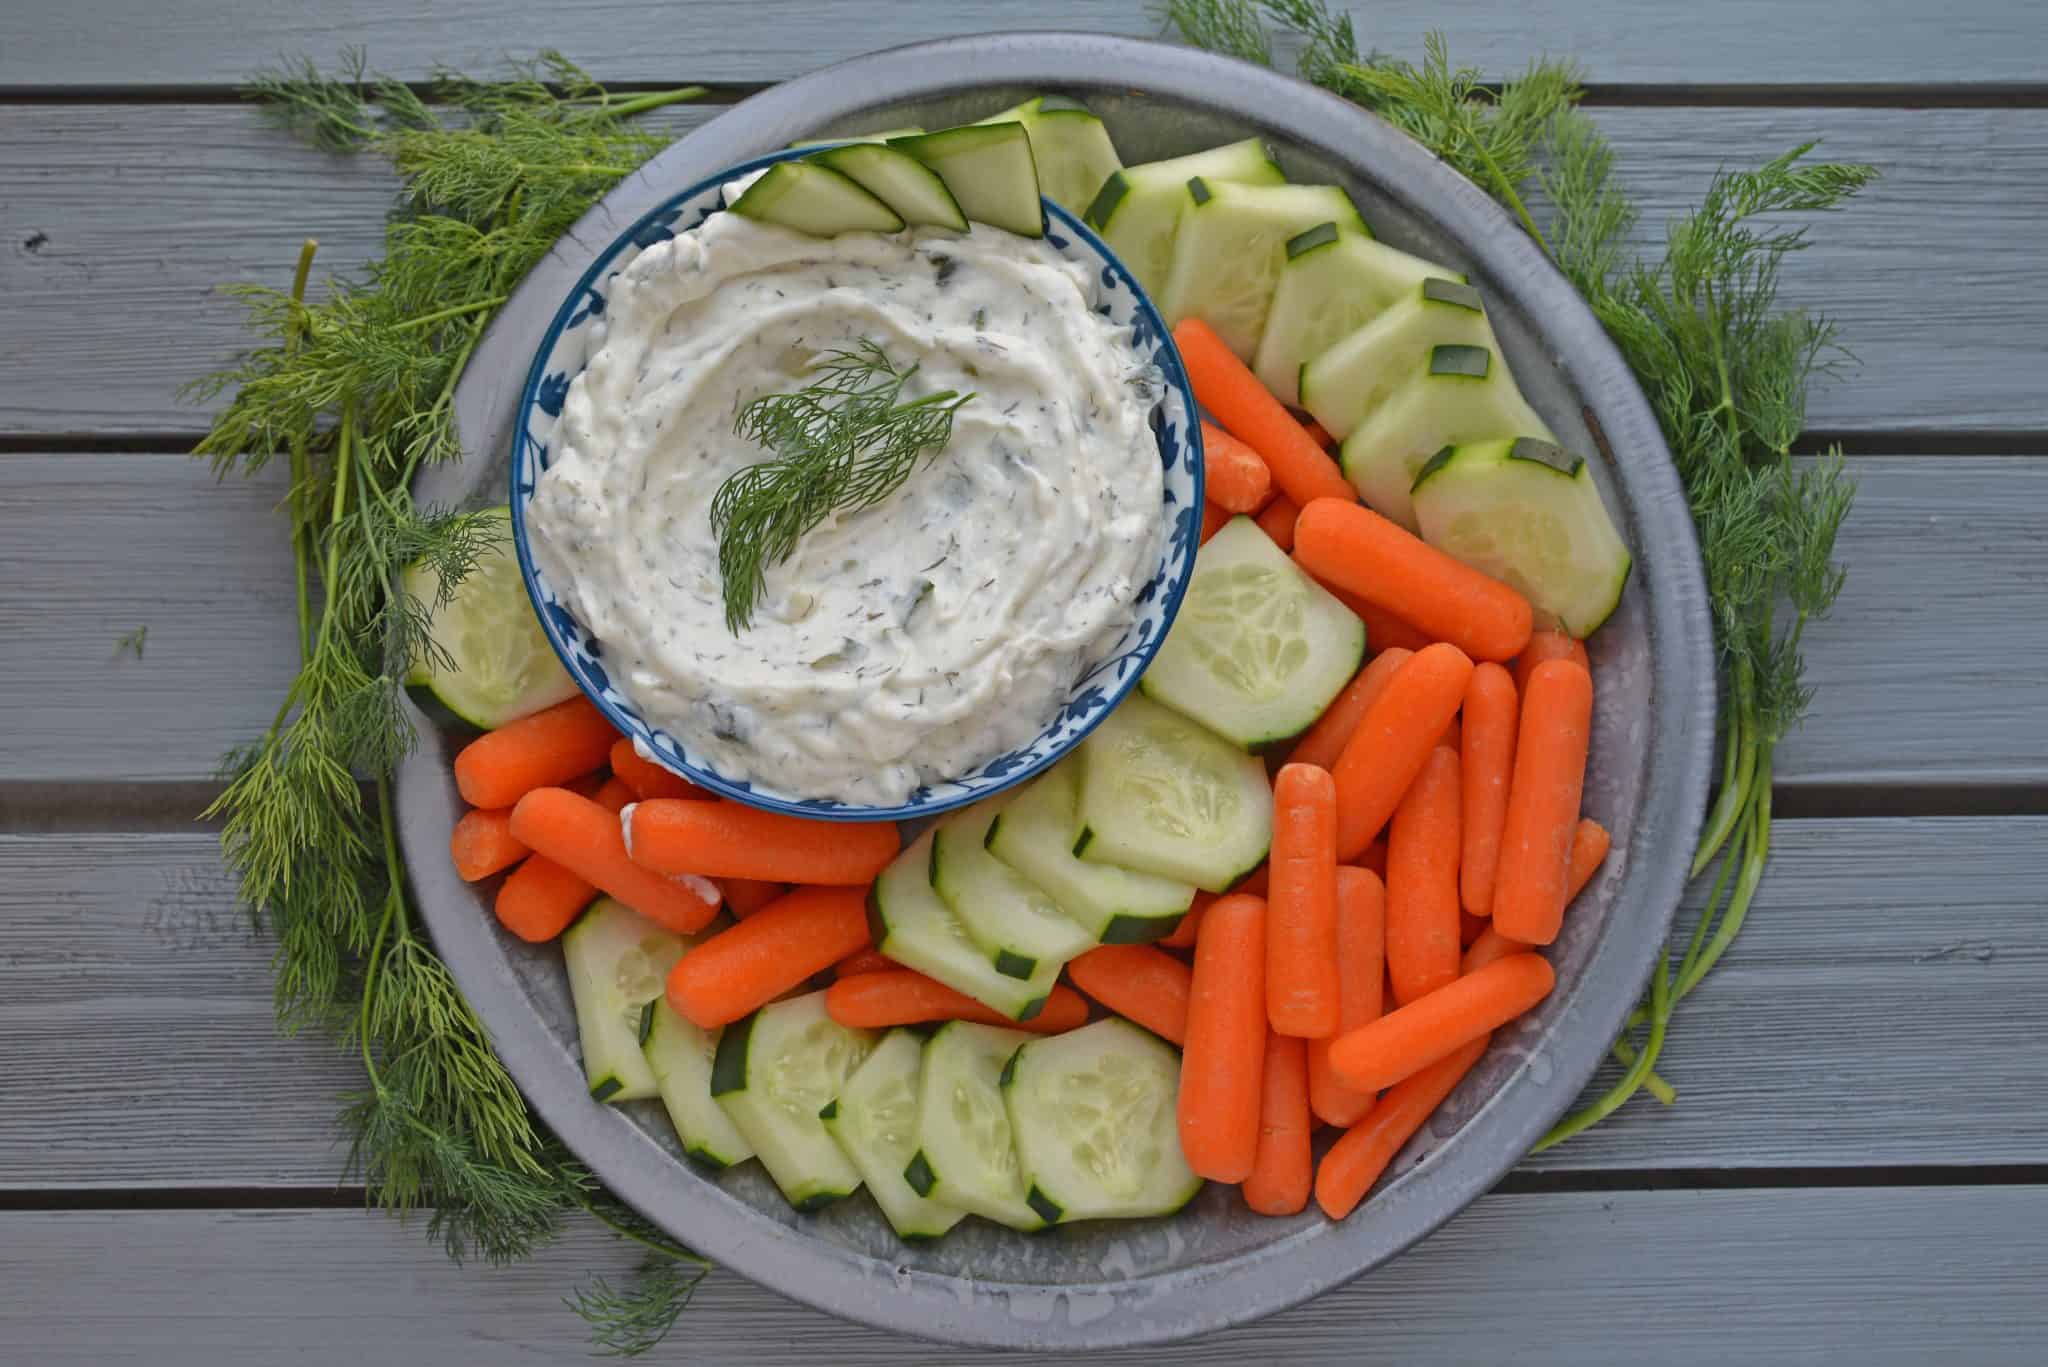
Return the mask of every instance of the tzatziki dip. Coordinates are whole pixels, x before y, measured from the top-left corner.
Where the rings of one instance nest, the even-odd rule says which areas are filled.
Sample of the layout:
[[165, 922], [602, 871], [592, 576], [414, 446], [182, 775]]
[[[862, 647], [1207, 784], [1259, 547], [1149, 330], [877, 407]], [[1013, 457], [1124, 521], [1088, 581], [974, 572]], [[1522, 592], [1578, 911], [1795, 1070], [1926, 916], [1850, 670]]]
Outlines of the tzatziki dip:
[[[652, 725], [673, 735], [723, 775], [782, 793], [866, 804], [898, 803], [924, 783], [960, 777], [1036, 736], [1052, 719], [1081, 674], [1132, 621], [1135, 597], [1157, 568], [1163, 532], [1161, 463], [1149, 420], [1162, 380], [1122, 327], [1096, 311], [1095, 272], [1042, 242], [976, 223], [966, 235], [931, 229], [818, 238], [722, 212], [696, 228], [642, 250], [612, 278], [586, 369], [573, 380], [526, 516], [533, 555], [562, 600], [601, 644], [614, 682]], [[727, 477], [772, 455], [733, 430], [749, 400], [800, 389], [822, 357], [866, 342], [878, 343], [896, 365], [918, 365], [905, 399], [949, 389], [974, 396], [956, 412], [950, 441], [881, 504], [829, 515], [768, 571], [748, 627], [728, 630], [711, 502]]]

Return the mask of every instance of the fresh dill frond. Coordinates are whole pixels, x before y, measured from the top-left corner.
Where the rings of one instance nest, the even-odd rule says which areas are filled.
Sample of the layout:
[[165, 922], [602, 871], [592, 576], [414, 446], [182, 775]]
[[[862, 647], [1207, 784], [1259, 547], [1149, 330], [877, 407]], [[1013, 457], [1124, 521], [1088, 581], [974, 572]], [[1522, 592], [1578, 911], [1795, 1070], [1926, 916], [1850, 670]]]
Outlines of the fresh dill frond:
[[145, 624], [124, 634], [118, 639], [115, 649], [115, 655], [131, 654], [138, 660], [143, 659], [148, 628]]
[[718, 542], [726, 625], [735, 635], [749, 625], [769, 568], [792, 555], [801, 537], [834, 513], [856, 513], [891, 497], [925, 460], [939, 453], [950, 440], [955, 412], [975, 396], [944, 390], [907, 400], [902, 397], [919, 366], [897, 367], [875, 341], [864, 339], [851, 348], [826, 351], [812, 365], [813, 380], [800, 390], [757, 397], [741, 407], [734, 433], [769, 450], [774, 458], [740, 470], [722, 482], [711, 503], [710, 523]]
[[1244, 0], [1167, 0], [1158, 10], [1161, 20], [1177, 29], [1186, 40], [1206, 50], [1269, 66], [1273, 63], [1269, 35], [1255, 7]]
[[595, 1275], [564, 1301], [590, 1325], [594, 1349], [600, 1356], [637, 1357], [657, 1346], [666, 1338], [706, 1274], [706, 1268], [651, 1254], [642, 1259], [625, 1285], [616, 1288], [605, 1276]]

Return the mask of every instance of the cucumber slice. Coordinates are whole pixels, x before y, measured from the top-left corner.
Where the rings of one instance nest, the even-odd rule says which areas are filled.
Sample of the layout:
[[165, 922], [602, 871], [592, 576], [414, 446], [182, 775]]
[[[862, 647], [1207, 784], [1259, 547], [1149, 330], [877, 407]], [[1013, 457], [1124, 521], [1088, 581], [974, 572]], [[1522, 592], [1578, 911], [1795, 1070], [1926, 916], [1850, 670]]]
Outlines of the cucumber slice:
[[1355, 674], [1367, 643], [1364, 623], [1347, 607], [1298, 568], [1248, 516], [1234, 517], [1199, 550], [1192, 579], [1171, 630], [1140, 682], [1143, 692], [1247, 750], [1261, 749], [1300, 734], [1313, 723]]
[[1000, 1083], [1004, 1068], [1018, 1048], [1033, 1037], [1025, 1032], [956, 1020], [943, 1026], [925, 1043], [918, 1112], [918, 1150], [905, 1167], [904, 1178], [918, 1194], [1021, 1230], [1037, 1230], [1049, 1219], [1027, 1202], [1010, 1120]]
[[1121, 168], [1121, 160], [1102, 121], [1080, 102], [1059, 95], [1042, 95], [978, 122], [988, 124], [1014, 121], [1022, 124], [1028, 135], [1042, 193], [1073, 214], [1080, 215], [1091, 202], [1108, 176]]
[[1414, 292], [1430, 277], [1463, 280], [1456, 273], [1363, 236], [1340, 231], [1336, 223], [1323, 223], [1289, 240], [1253, 370], [1272, 393], [1287, 403], [1298, 404], [1301, 365]]
[[1020, 122], [962, 126], [894, 141], [888, 145], [910, 155], [937, 173], [969, 219], [1033, 238], [1043, 236], [1044, 214], [1029, 136]]
[[822, 1123], [856, 1168], [897, 1235], [909, 1241], [941, 1237], [965, 1216], [962, 1210], [918, 1194], [905, 1179], [904, 1171], [917, 1152], [919, 1095], [923, 1046], [921, 1035], [901, 1028], [889, 1031], [821, 1113]]
[[1189, 719], [1140, 695], [1129, 697], [1082, 742], [1078, 806], [1079, 828], [1073, 852], [1084, 860], [1112, 864], [1186, 882], [1213, 892], [1224, 892], [1265, 858], [1271, 842], [1272, 800], [1265, 764]]
[[1425, 463], [1443, 447], [1507, 436], [1528, 435], [1554, 442], [1551, 432], [1523, 399], [1497, 354], [1474, 346], [1446, 344], [1433, 348], [1426, 363], [1344, 439], [1339, 458], [1345, 475], [1374, 509], [1411, 531], [1418, 528], [1410, 490]]
[[881, 143], [900, 138], [920, 135], [926, 130], [920, 126], [906, 126], [868, 134], [843, 137], [800, 140], [788, 144], [787, 150], [834, 147], [850, 143]]
[[1301, 404], [1339, 440], [1349, 435], [1367, 415], [1382, 406], [1399, 385], [1423, 367], [1432, 348], [1439, 344], [1466, 344], [1494, 349], [1498, 346], [1475, 289], [1450, 280], [1426, 280], [1370, 321], [1348, 333], [1306, 361], [1299, 371], [1298, 393]]
[[882, 201], [843, 174], [810, 160], [778, 162], [752, 182], [731, 207], [730, 212], [817, 236], [831, 236], [851, 231], [894, 232], [904, 228], [903, 220]]
[[1172, 259], [1176, 229], [1187, 198], [1186, 185], [1190, 178], [1200, 177], [1212, 186], [1219, 182], [1268, 185], [1284, 183], [1285, 177], [1260, 138], [1252, 138], [1188, 156], [1126, 168], [1108, 176], [1083, 215], [1148, 295], [1156, 296], [1164, 285]]
[[1079, 859], [1072, 852], [1077, 823], [1077, 766], [1072, 760], [1061, 763], [1020, 792], [997, 815], [987, 834], [987, 850], [1045, 891], [1070, 916], [1074, 917], [1101, 943], [1137, 943], [1159, 939], [1173, 932], [1191, 904], [1196, 890], [1191, 884]]
[[712, 1069], [710, 1091], [755, 1152], [787, 1200], [799, 1211], [812, 1211], [850, 1194], [861, 1185], [860, 1175], [825, 1130], [819, 1114], [877, 1042], [874, 1032], [841, 1026], [826, 1013], [822, 990], [769, 1004], [723, 1030]]
[[1191, 178], [1159, 307], [1170, 326], [1193, 316], [1206, 321], [1237, 356], [1251, 362], [1261, 342], [1289, 240], [1322, 222], [1335, 222], [1340, 232], [1370, 237], [1370, 232], [1346, 193], [1334, 186], [1240, 185], [1197, 178]]
[[509, 540], [510, 510], [500, 506], [484, 515], [508, 530], [479, 555], [469, 574], [454, 586], [447, 601], [441, 602], [441, 580], [425, 561], [407, 567], [402, 577], [403, 588], [427, 616], [430, 637], [446, 660], [424, 656], [415, 662], [405, 682], [426, 687], [448, 708], [470, 724], [489, 730], [574, 696], [578, 688], [550, 647], [527, 593]]
[[684, 952], [684, 939], [608, 897], [598, 898], [562, 936], [563, 953], [578, 1024], [580, 1046], [591, 1095], [597, 1100], [619, 1102], [649, 1098], [657, 1095], [657, 1080], [640, 1047], [651, 1020], [650, 1009], [664, 993], [669, 971]]
[[1095, 943], [1089, 932], [1062, 910], [1050, 896], [986, 850], [986, 836], [1004, 803], [999, 801], [977, 804], [946, 819], [936, 828], [931, 859], [931, 885], [977, 945], [990, 955], [998, 972], [1027, 980], [1049, 963], [1056, 968]]
[[1415, 513], [1424, 539], [1455, 558], [1515, 587], [1540, 611], [1554, 616], [1572, 635], [1583, 638], [1598, 628], [1616, 607], [1633, 563], [1583, 459], [1543, 439], [1521, 437], [1448, 447], [1425, 464], [1412, 489]]
[[1154, 1035], [1121, 1019], [1109, 1018], [1060, 1036], [1030, 1040], [1012, 1057], [1002, 1081], [1029, 1205], [1053, 1222], [1170, 1215], [1191, 1200], [1203, 1184], [1183, 1158], [1177, 1127], [1180, 1053]]
[[969, 222], [940, 176], [917, 159], [895, 149], [871, 141], [836, 147], [813, 154], [809, 160], [842, 174], [879, 199], [909, 225], [933, 225], [968, 232]]
[[651, 1003], [651, 1029], [642, 1050], [654, 1077], [662, 1101], [687, 1155], [718, 1170], [752, 1158], [754, 1149], [711, 1095], [710, 1082], [721, 1030], [703, 1031], [676, 1012], [663, 997]]
[[909, 846], [879, 875], [869, 898], [869, 917], [874, 947], [886, 957], [936, 979], [1013, 1019], [1028, 1020], [1042, 1009], [1062, 967], [1061, 961], [1046, 959], [1031, 977], [1021, 979], [998, 972], [989, 953], [975, 942], [928, 881], [934, 834], [928, 830]]

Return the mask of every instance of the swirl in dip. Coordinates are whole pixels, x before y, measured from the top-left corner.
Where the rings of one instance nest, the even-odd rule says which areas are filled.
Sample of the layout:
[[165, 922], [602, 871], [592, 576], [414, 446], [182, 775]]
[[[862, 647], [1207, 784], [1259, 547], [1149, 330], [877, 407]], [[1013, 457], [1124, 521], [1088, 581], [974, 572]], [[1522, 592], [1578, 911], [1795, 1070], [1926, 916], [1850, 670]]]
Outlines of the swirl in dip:
[[[1051, 721], [1082, 671], [1116, 642], [1159, 561], [1163, 472], [1149, 420], [1161, 379], [1121, 327], [1095, 311], [1095, 272], [1042, 242], [978, 224], [966, 236], [937, 230], [815, 238], [721, 212], [699, 227], [640, 251], [612, 280], [587, 367], [572, 384], [526, 517], [534, 556], [565, 604], [604, 646], [614, 681], [651, 725], [669, 732], [726, 776], [799, 797], [887, 805], [1029, 741]], [[815, 358], [865, 339], [878, 343], [897, 366], [919, 364], [905, 400], [948, 388], [975, 396], [956, 414], [951, 441], [881, 505], [823, 521], [768, 576], [749, 628], [728, 632], [709, 505], [724, 479], [772, 454], [733, 433], [735, 417], [748, 400], [803, 388]]]

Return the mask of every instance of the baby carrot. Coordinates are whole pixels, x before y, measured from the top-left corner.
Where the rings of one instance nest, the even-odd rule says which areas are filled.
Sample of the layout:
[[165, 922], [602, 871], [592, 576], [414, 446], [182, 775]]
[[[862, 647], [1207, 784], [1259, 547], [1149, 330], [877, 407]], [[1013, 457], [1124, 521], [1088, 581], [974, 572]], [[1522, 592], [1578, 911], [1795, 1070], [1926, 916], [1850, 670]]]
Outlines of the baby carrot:
[[[608, 771], [597, 771], [558, 785], [581, 796], [594, 799], [599, 791], [614, 780]], [[635, 800], [629, 795], [625, 801]], [[624, 784], [619, 784], [620, 788], [624, 789]]]
[[1395, 1002], [1405, 1005], [1457, 978], [1460, 946], [1457, 882], [1460, 845], [1459, 821], [1461, 776], [1457, 753], [1440, 746], [1433, 751], [1393, 815], [1388, 836], [1386, 962], [1395, 990]]
[[1028, 1020], [1016, 1021], [949, 987], [913, 970], [895, 968], [843, 977], [826, 989], [825, 1008], [836, 1022], [851, 1028], [876, 1029], [944, 1020], [960, 1020], [1016, 1028], [1043, 1034], [1061, 1033], [1087, 1023], [1088, 1004], [1070, 988], [1056, 984], [1041, 1009]]
[[1354, 863], [1358, 867], [1368, 870], [1384, 881], [1387, 865], [1387, 841], [1383, 838], [1377, 838], [1370, 844]]
[[566, 783], [605, 764], [618, 733], [591, 702], [579, 696], [486, 733], [469, 743], [456, 757], [453, 768], [458, 788], [469, 805], [482, 808], [510, 807], [531, 790]]
[[1396, 647], [1383, 651], [1366, 664], [1296, 744], [1288, 758], [1290, 764], [1311, 764], [1331, 769], [1365, 713], [1377, 699], [1396, 670], [1412, 656], [1412, 651]]
[[1469, 947], [1478, 937], [1491, 927], [1490, 917], [1477, 915], [1460, 909], [1460, 944]]
[[667, 980], [667, 998], [677, 1012], [704, 1030], [720, 1027], [740, 1018], [869, 943], [864, 888], [808, 887], [798, 889], [751, 917], [711, 936], [677, 961]]
[[1565, 902], [1568, 907], [1585, 887], [1606, 857], [1611, 845], [1611, 837], [1603, 826], [1589, 818], [1581, 818], [1574, 829], [1568, 864]]
[[1417, 1132], [1483, 1054], [1490, 1036], [1482, 1036], [1396, 1085], [1379, 1100], [1365, 1118], [1339, 1138], [1323, 1158], [1316, 1175], [1315, 1194], [1320, 1208], [1332, 1219], [1343, 1219], [1359, 1203], [1405, 1144]]
[[1269, 1032], [1266, 1040], [1261, 1080], [1260, 1125], [1253, 1165], [1241, 1188], [1247, 1207], [1260, 1214], [1279, 1216], [1296, 1214], [1306, 1206], [1312, 1186], [1311, 1128], [1304, 1040]]
[[1204, 447], [1204, 494], [1208, 501], [1233, 514], [1254, 514], [1271, 499], [1273, 488], [1272, 475], [1265, 463], [1251, 447], [1206, 420], [1200, 423]]
[[1532, 946], [1507, 938], [1488, 925], [1466, 948], [1461, 961], [1460, 970], [1462, 974], [1470, 974], [1502, 958], [1529, 951]]
[[1515, 660], [1514, 679], [1519, 694], [1526, 691], [1530, 675], [1537, 665], [1552, 659], [1570, 659], [1591, 673], [1589, 656], [1583, 642], [1558, 629], [1544, 628], [1533, 632], [1528, 643]]
[[1459, 752], [1462, 748], [1462, 724], [1459, 718], [1454, 716], [1438, 739], [1437, 746]]
[[1185, 1042], [1192, 973], [1180, 960], [1148, 944], [1104, 945], [1081, 954], [1067, 964], [1067, 972], [1075, 986], [1110, 1010], [1178, 1045]]
[[1552, 966], [1538, 954], [1524, 952], [1500, 958], [1335, 1040], [1331, 1045], [1330, 1064], [1341, 1079], [1362, 1090], [1388, 1088], [1521, 1015], [1549, 994], [1556, 980]]
[[631, 739], [622, 737], [611, 746], [610, 763], [614, 776], [631, 789], [637, 800], [656, 798], [683, 798], [712, 799], [715, 795], [661, 766], [640, 756]]
[[494, 910], [498, 921], [509, 931], [529, 943], [543, 943], [556, 938], [597, 895], [596, 887], [549, 858], [537, 854], [528, 856], [504, 881], [495, 897]]
[[1462, 847], [1459, 886], [1461, 906], [1478, 916], [1490, 913], [1502, 827], [1504, 823], [1517, 726], [1518, 696], [1511, 675], [1497, 662], [1477, 664], [1467, 687], [1462, 709], [1463, 724], [1461, 749]]
[[[1197, 940], [1201, 915], [1221, 895], [1198, 890], [1188, 911], [1171, 933], [1155, 942], [1158, 946], [1166, 948], [1191, 948]], [[1228, 891], [1264, 897], [1268, 891], [1269, 865], [1263, 862]]]
[[897, 827], [890, 823], [830, 822], [759, 810], [735, 803], [656, 799], [635, 804], [629, 815], [631, 855], [635, 862], [658, 873], [744, 878], [804, 884], [864, 885], [870, 883], [899, 851]]
[[1342, 587], [1394, 613], [1431, 638], [1455, 644], [1475, 659], [1504, 660], [1514, 657], [1529, 642], [1533, 613], [1527, 599], [1510, 587], [1450, 557], [1374, 511], [1348, 501], [1330, 500], [1304, 504], [1296, 529], [1295, 558], [1317, 578]]
[[895, 971], [901, 966], [872, 948], [863, 948], [846, 957], [834, 965], [835, 977], [842, 978], [869, 973]]
[[1446, 724], [1460, 707], [1473, 665], [1456, 646], [1439, 642], [1416, 653], [1397, 667], [1381, 693], [1366, 711], [1331, 769], [1337, 792], [1339, 822], [1337, 852], [1338, 860], [1351, 863], [1378, 836], [1413, 781], [1428, 761]]
[[1260, 528], [1282, 552], [1291, 551], [1294, 543], [1294, 524], [1299, 512], [1298, 506], [1285, 495], [1281, 494], [1273, 498], [1257, 516], [1255, 520]]
[[471, 809], [457, 821], [451, 835], [450, 846], [452, 860], [459, 876], [466, 881], [474, 882], [511, 866], [526, 856], [529, 850], [511, 835], [509, 809]]
[[1332, 590], [1366, 624], [1369, 649], [1378, 653], [1397, 646], [1412, 651], [1422, 649], [1434, 639], [1395, 614], [1354, 594]]
[[[1382, 1011], [1385, 893], [1380, 878], [1365, 870], [1347, 866], [1337, 869], [1337, 959], [1340, 983], [1340, 1032], [1349, 1032], [1378, 1018]], [[1363, 1116], [1375, 1099], [1375, 1093], [1349, 1088], [1329, 1069], [1329, 1038], [1308, 1041], [1307, 1058], [1310, 1105], [1316, 1117], [1332, 1125], [1349, 1126]]]
[[718, 890], [701, 878], [674, 879], [646, 869], [628, 858], [619, 817], [599, 804], [558, 788], [539, 788], [521, 798], [512, 811], [511, 833], [532, 848], [646, 917], [683, 934], [700, 930], [719, 909]]
[[1240, 1183], [1252, 1172], [1261, 1124], [1261, 1082], [1267, 1025], [1264, 1005], [1265, 903], [1255, 896], [1232, 894], [1216, 900], [1204, 915], [1194, 961], [1177, 1112], [1183, 1156], [1198, 1175], [1221, 1182]]
[[778, 882], [769, 882], [745, 878], [726, 877], [713, 880], [722, 892], [727, 906], [736, 918], [745, 919], [790, 892], [788, 885]]
[[1229, 522], [1233, 514], [1205, 498], [1202, 508], [1202, 524], [1198, 544], [1204, 544]]
[[1274, 780], [1274, 811], [1267, 910], [1265, 988], [1267, 1021], [1273, 1032], [1301, 1038], [1319, 1038], [1335, 1033], [1339, 1018], [1339, 985], [1336, 961], [1336, 788], [1330, 774], [1319, 766], [1285, 765]]
[[1249, 445], [1265, 461], [1275, 484], [1301, 507], [1320, 497], [1356, 501], [1356, 493], [1330, 457], [1204, 321], [1190, 317], [1175, 327], [1174, 334], [1188, 378], [1199, 403], [1229, 432]]
[[1311, 417], [1302, 421], [1303, 429], [1318, 446], [1326, 450], [1335, 445], [1335, 439], [1318, 421]]
[[1591, 678], [1583, 668], [1568, 660], [1552, 660], [1536, 666], [1523, 697], [1515, 759], [1494, 891], [1493, 921], [1505, 936], [1534, 944], [1549, 944], [1557, 935], [1565, 906], [1570, 853], [1580, 806], [1588, 750], [1592, 700]]
[[614, 776], [607, 778], [588, 795], [590, 799], [616, 816], [636, 800], [632, 789], [622, 780]]

